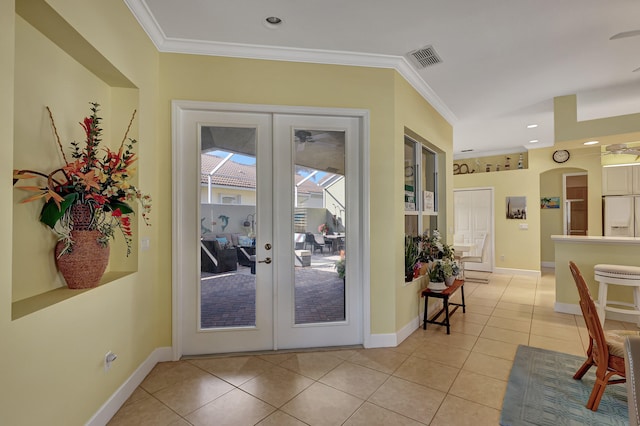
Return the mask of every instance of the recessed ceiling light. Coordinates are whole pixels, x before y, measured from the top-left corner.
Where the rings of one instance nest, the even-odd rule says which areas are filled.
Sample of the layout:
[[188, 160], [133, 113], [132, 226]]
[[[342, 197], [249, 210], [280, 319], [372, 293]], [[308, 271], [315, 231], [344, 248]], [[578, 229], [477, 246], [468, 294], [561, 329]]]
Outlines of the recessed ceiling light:
[[270, 16], [265, 19], [267, 23], [271, 24], [272, 25], [277, 25], [281, 23], [282, 23], [282, 19], [278, 17], [272, 16]]
[[588, 141], [583, 144], [586, 145], [592, 145], [600, 143], [598, 142], [600, 141], [595, 141], [595, 140], [593, 141]]
[[538, 124], [530, 124], [526, 126], [528, 127], [526, 128], [530, 128], [529, 129], [538, 127]]
[[540, 141], [537, 139], [533, 139], [535, 140], [530, 140], [529, 143], [537, 143]]

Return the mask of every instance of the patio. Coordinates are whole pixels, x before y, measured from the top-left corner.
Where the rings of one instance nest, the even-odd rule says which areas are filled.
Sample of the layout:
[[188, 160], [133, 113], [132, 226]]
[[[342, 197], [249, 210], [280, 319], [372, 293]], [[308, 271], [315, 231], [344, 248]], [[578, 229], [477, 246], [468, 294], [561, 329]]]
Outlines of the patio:
[[[255, 275], [251, 275], [249, 267], [238, 265], [238, 271], [215, 274], [205, 272], [201, 273], [201, 323], [203, 328], [255, 326]], [[316, 254], [311, 255], [311, 267], [295, 267], [295, 316], [297, 324], [340, 321], [345, 319], [344, 281], [339, 278], [334, 266], [340, 255]]]

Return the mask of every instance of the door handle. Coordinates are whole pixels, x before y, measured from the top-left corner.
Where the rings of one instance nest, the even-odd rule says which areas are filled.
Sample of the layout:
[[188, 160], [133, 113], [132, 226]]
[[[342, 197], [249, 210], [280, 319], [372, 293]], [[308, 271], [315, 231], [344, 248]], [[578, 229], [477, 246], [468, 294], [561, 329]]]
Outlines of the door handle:
[[263, 260], [258, 261], [258, 263], [263, 263], [270, 264], [272, 261], [273, 260], [269, 257], [268, 257]]

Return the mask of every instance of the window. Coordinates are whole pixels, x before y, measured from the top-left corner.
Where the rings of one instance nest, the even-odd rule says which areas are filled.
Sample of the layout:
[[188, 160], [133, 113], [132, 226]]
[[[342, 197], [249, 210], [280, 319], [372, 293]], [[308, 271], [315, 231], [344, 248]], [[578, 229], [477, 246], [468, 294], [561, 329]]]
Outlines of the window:
[[409, 235], [419, 235], [437, 228], [438, 224], [439, 195], [438, 186], [438, 154], [423, 144], [416, 141], [405, 135], [404, 156], [404, 189], [405, 211], [405, 233]]
[[220, 197], [220, 203], [223, 204], [241, 204], [241, 195], [237, 195], [221, 194]]

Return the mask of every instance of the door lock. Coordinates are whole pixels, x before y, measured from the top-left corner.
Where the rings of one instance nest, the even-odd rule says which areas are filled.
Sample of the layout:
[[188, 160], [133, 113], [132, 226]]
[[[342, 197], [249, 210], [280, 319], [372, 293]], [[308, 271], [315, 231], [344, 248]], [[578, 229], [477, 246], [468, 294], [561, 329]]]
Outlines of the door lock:
[[263, 260], [258, 261], [258, 263], [263, 263], [270, 264], [272, 261], [273, 260], [269, 257], [268, 257]]
[[272, 247], [270, 243], [266, 243], [264, 247], [265, 247], [266, 250], [271, 250]]

